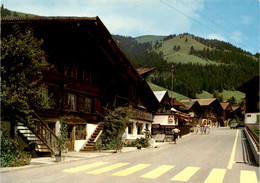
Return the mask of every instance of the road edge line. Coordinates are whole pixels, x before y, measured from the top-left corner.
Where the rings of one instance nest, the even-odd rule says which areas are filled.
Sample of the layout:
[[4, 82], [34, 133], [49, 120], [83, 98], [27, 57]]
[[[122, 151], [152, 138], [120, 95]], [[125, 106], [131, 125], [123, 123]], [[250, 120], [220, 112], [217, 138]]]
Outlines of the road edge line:
[[232, 169], [233, 163], [234, 161], [236, 148], [238, 136], [239, 130], [237, 130], [237, 131], [234, 143], [233, 148], [231, 154], [231, 156], [228, 164], [227, 169]]

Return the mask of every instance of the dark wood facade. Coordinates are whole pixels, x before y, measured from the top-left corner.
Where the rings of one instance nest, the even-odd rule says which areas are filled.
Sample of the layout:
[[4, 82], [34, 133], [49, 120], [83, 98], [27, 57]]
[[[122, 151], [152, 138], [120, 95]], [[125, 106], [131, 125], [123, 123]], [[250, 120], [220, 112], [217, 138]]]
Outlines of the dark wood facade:
[[229, 125], [230, 122], [234, 117], [231, 103], [229, 102], [223, 102], [219, 103], [221, 104], [223, 111], [222, 115], [222, 119], [225, 123], [225, 124]]
[[248, 113], [259, 113], [260, 109], [260, 86], [259, 79], [260, 75], [257, 75], [246, 82], [237, 88], [237, 90], [242, 92], [246, 93], [246, 105], [245, 112]]
[[220, 102], [215, 98], [209, 98], [207, 99], [192, 99], [192, 101], [198, 101], [202, 109], [202, 114], [201, 118], [204, 119], [210, 120], [213, 124], [214, 125], [218, 122], [222, 125], [220, 126], [224, 126], [224, 123], [222, 119], [221, 120], [223, 110], [221, 104], [220, 106]]
[[199, 103], [197, 102], [199, 101], [183, 100], [181, 101], [180, 101], [183, 105], [184, 106], [180, 106], [180, 111], [185, 112], [183, 113], [187, 113], [191, 115], [191, 118], [193, 122], [193, 125], [199, 124], [199, 122], [202, 116], [203, 112], [201, 107]]
[[12, 26], [18, 24], [22, 31], [29, 27], [32, 29], [35, 37], [44, 41], [42, 48], [45, 53], [42, 58], [42, 62], [50, 64], [50, 70], [43, 73], [43, 77], [42, 81], [46, 87], [44, 93], [53, 99], [55, 104], [53, 110], [43, 111], [38, 111], [40, 115], [53, 131], [55, 131], [55, 124], [61, 116], [66, 116], [69, 120], [69, 138], [84, 139], [84, 125], [89, 123], [96, 124], [102, 120], [102, 114], [105, 108], [112, 109], [118, 106], [124, 106], [137, 110], [138, 106], [144, 106], [146, 113], [141, 116], [142, 111], [137, 112], [140, 115], [134, 117], [152, 120], [151, 116], [151, 112], [156, 111], [159, 104], [156, 98], [147, 83], [138, 73], [132, 64], [113, 39], [109, 32], [98, 17], [92, 18], [62, 17], [46, 17], [24, 18], [12, 18], [2, 19], [2, 37], [5, 37], [12, 32]]

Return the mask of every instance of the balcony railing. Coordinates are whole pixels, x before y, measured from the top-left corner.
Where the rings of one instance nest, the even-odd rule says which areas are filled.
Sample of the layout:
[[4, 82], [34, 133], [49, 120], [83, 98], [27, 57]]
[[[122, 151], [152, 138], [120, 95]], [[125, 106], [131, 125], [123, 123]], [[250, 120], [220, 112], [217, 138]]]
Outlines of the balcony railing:
[[152, 113], [145, 112], [137, 109], [130, 109], [130, 117], [134, 119], [137, 119], [151, 121], [151, 122], [153, 121], [153, 117]]

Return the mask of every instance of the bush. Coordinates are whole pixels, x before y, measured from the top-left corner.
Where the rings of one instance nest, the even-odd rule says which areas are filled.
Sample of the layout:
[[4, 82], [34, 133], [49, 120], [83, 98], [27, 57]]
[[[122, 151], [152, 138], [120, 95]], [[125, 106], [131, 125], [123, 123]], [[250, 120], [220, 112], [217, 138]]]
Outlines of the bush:
[[259, 126], [252, 126], [250, 127], [249, 127], [255, 134], [259, 136]]
[[103, 132], [101, 136], [101, 142], [100, 142], [95, 146], [99, 149], [103, 149], [110, 150], [114, 149], [119, 150], [123, 147], [123, 140], [122, 136], [127, 126], [128, 122], [128, 109], [123, 107], [119, 107], [112, 111], [107, 111], [107, 113], [105, 117], [103, 122], [104, 128]]
[[[23, 152], [18, 143], [17, 140], [13, 140], [9, 137], [6, 135], [2, 135], [1, 139], [1, 155], [0, 159], [1, 167], [16, 167], [20, 166], [29, 165], [31, 160], [31, 156], [29, 153], [25, 152]], [[3, 136], [6, 138], [2, 138]]]
[[138, 139], [140, 138], [136, 139], [136, 144], [140, 144], [141, 146], [145, 148], [150, 146], [149, 141], [148, 143], [149, 139], [147, 138], [140, 137], [142, 138]]
[[149, 141], [148, 143], [149, 139], [150, 138], [146, 138], [140, 137], [142, 138], [137, 138], [137, 139], [131, 142], [126, 141], [125, 143], [127, 147], [136, 147], [140, 145], [145, 148], [150, 146]]

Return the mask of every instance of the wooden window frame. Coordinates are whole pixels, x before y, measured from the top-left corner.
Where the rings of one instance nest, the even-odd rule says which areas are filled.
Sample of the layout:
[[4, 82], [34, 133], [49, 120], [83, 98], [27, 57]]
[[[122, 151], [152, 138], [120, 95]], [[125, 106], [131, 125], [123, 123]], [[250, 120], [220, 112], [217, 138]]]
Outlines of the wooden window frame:
[[[85, 102], [84, 111], [88, 113], [92, 113], [93, 112], [93, 108], [94, 104], [92, 103], [94, 103], [94, 99], [90, 97], [85, 97]], [[88, 109], [89, 108], [89, 104], [90, 106], [90, 111], [86, 109]], [[89, 101], [90, 99], [90, 103]]]
[[[69, 92], [68, 97], [68, 109], [74, 111], [78, 110], [77, 109], [77, 96], [74, 94], [70, 94]], [[70, 106], [73, 106], [73, 104], [71, 105], [70, 105], [71, 97], [75, 97], [74, 98], [74, 110], [73, 107]]]

